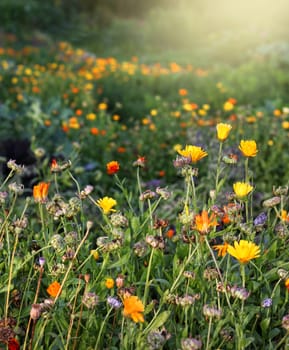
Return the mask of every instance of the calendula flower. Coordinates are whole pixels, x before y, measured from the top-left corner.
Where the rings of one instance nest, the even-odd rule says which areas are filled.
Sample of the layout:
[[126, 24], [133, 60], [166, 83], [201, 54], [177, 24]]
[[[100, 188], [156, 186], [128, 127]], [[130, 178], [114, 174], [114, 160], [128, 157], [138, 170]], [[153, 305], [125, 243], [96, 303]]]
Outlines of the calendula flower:
[[123, 315], [132, 319], [136, 323], [140, 322], [144, 322], [144, 318], [142, 313], [144, 312], [144, 306], [141, 300], [136, 296], [131, 295], [125, 298], [124, 297], [123, 304], [124, 306]]
[[285, 281], [285, 286], [289, 293], [289, 279], [288, 277]]
[[200, 147], [191, 145], [186, 145], [185, 149], [181, 149], [177, 151], [181, 156], [188, 158], [190, 158], [193, 163], [195, 163], [197, 162], [208, 155], [209, 154]]
[[252, 187], [249, 183], [243, 182], [237, 182], [233, 184], [233, 189], [236, 195], [239, 199], [241, 199], [245, 197], [253, 190], [253, 185]]
[[117, 173], [119, 171], [120, 167], [119, 163], [116, 161], [112, 161], [106, 164], [107, 173], [108, 175], [112, 175]]
[[51, 183], [41, 182], [40, 183], [34, 186], [33, 189], [33, 195], [35, 202], [40, 202], [42, 203], [46, 201], [50, 184]]
[[112, 208], [117, 204], [116, 200], [112, 199], [114, 198], [108, 197], [107, 196], [103, 198], [98, 200], [97, 203], [97, 204], [101, 210], [102, 208], [103, 213], [106, 215], [112, 212], [116, 211], [116, 210]]
[[60, 286], [59, 282], [55, 281], [53, 282], [49, 285], [47, 289], [47, 293], [52, 297], [56, 297], [58, 295], [61, 285]]
[[208, 211], [204, 210], [203, 209], [202, 213], [195, 216], [195, 224], [194, 228], [201, 234], [206, 234], [211, 230], [209, 229], [218, 225], [216, 218], [216, 214], [212, 213], [209, 218]]
[[218, 251], [218, 256], [221, 257], [225, 256], [227, 252], [229, 244], [226, 242], [225, 241], [223, 245], [214, 245], [213, 248]]
[[245, 240], [240, 240], [240, 242], [234, 241], [234, 246], [230, 245], [228, 246], [227, 251], [230, 255], [236, 258], [240, 263], [245, 264], [249, 262], [251, 260], [259, 257], [260, 255], [260, 247], [255, 244], [254, 242], [250, 242]]
[[114, 280], [111, 278], [106, 278], [105, 283], [106, 288], [111, 289], [114, 287]]
[[258, 151], [256, 142], [253, 140], [241, 140], [239, 147], [239, 148], [244, 156], [247, 157], [254, 157], [257, 155]]
[[228, 138], [230, 131], [232, 128], [233, 127], [229, 124], [222, 123], [218, 123], [216, 127], [217, 131], [217, 136], [218, 140], [222, 142], [224, 141]]

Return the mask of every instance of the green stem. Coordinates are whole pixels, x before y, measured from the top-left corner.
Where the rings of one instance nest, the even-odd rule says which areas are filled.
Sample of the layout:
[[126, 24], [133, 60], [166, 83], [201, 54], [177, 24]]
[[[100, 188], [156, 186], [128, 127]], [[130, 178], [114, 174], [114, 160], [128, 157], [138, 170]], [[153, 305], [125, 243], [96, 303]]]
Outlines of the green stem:
[[[113, 307], [111, 307], [107, 313], [102, 323], [99, 331], [97, 340], [95, 345], [94, 350], [98, 350], [99, 349], [98, 346], [103, 330], [103, 329], [108, 318], [110, 314], [113, 309]], [[122, 335], [123, 333], [123, 323], [122, 325]]]
[[153, 257], [155, 250], [155, 248], [152, 248], [151, 250], [150, 259], [149, 257], [149, 262], [147, 270], [145, 286], [144, 295], [144, 306], [146, 306], [146, 304], [149, 288], [150, 283], [149, 282], [150, 275], [152, 264]]
[[219, 177], [221, 173], [221, 169], [220, 165], [221, 165], [222, 152], [223, 142], [220, 142], [219, 146], [219, 150], [217, 164], [216, 176], [215, 183], [215, 189], [216, 193], [215, 197], [212, 201], [212, 204], [214, 204], [214, 199], [217, 197], [218, 191]]
[[206, 348], [206, 350], [207, 350], [209, 349], [210, 337], [212, 322], [212, 317], [209, 318], [209, 323], [207, 335]]

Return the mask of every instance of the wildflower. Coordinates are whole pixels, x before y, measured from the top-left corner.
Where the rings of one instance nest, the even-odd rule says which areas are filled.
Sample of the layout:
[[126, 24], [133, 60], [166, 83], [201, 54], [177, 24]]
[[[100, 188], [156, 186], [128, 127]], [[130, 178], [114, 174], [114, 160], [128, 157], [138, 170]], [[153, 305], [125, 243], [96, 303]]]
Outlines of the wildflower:
[[289, 222], [289, 215], [286, 210], [282, 210], [281, 213], [281, 220], [284, 222]]
[[125, 278], [124, 276], [120, 274], [116, 279], [116, 284], [117, 288], [122, 288], [124, 286], [124, 282]]
[[245, 264], [247, 263], [251, 260], [259, 257], [260, 255], [260, 247], [255, 244], [255, 243], [244, 240], [240, 240], [240, 242], [235, 241], [234, 243], [234, 247], [231, 245], [228, 246], [227, 251], [230, 255], [236, 258], [240, 263]]
[[256, 143], [254, 140], [241, 140], [239, 147], [240, 150], [245, 157], [254, 157], [257, 155], [258, 151]]
[[95, 307], [98, 303], [99, 298], [98, 297], [95, 293], [91, 292], [86, 292], [83, 296], [82, 303], [89, 309], [91, 309]]
[[224, 141], [228, 138], [230, 131], [232, 128], [233, 127], [229, 124], [222, 123], [218, 123], [216, 127], [217, 131], [217, 136], [218, 140], [222, 142]]
[[215, 307], [212, 307], [207, 304], [206, 303], [203, 307], [203, 312], [204, 316], [211, 318], [217, 317], [215, 318], [219, 319], [220, 318], [222, 314], [222, 310]]
[[9, 191], [13, 192], [18, 195], [22, 195], [24, 191], [24, 185], [22, 184], [18, 184], [15, 182], [11, 183], [8, 186]]
[[101, 210], [102, 208], [103, 213], [106, 215], [112, 212], [116, 211], [116, 210], [112, 208], [117, 204], [116, 200], [112, 199], [114, 198], [108, 197], [107, 196], [103, 198], [98, 200], [97, 203], [97, 204]]
[[266, 299], [262, 300], [261, 305], [261, 307], [266, 308], [267, 308], [271, 307], [273, 302], [272, 299], [273, 298], [264, 298]]
[[241, 300], [245, 300], [250, 296], [250, 292], [246, 290], [246, 288], [234, 286], [229, 289], [231, 290], [229, 290], [233, 298], [236, 298]]
[[124, 298], [123, 303], [124, 306], [123, 315], [130, 318], [135, 322], [144, 322], [144, 318], [142, 313], [144, 312], [144, 306], [141, 300], [136, 296], [131, 295], [131, 296]]
[[24, 166], [22, 165], [18, 165], [15, 160], [10, 159], [7, 163], [7, 168], [8, 168], [17, 173], [18, 174], [22, 174], [24, 170]]
[[239, 199], [243, 199], [245, 197], [253, 190], [253, 185], [252, 187], [249, 183], [243, 182], [237, 182], [233, 184], [233, 189], [236, 195]]
[[31, 310], [30, 311], [30, 315], [31, 319], [36, 320], [40, 318], [42, 311], [42, 309], [41, 304], [32, 304]]
[[111, 224], [115, 227], [127, 227], [128, 225], [128, 221], [126, 217], [119, 213], [113, 213], [110, 218]]
[[107, 299], [107, 303], [112, 307], [115, 309], [119, 309], [120, 308], [122, 304], [121, 303], [117, 298], [109, 296]]
[[224, 111], [230, 111], [234, 108], [234, 104], [231, 102], [230, 101], [226, 101], [223, 106]]
[[41, 182], [39, 184], [34, 186], [33, 189], [33, 195], [35, 202], [42, 203], [43, 203], [46, 201], [50, 184], [51, 183]]
[[117, 173], [119, 171], [120, 167], [119, 163], [116, 161], [112, 161], [106, 164], [107, 172], [108, 175], [112, 175]]
[[212, 280], [216, 280], [217, 279], [219, 274], [218, 273], [217, 269], [213, 267], [209, 267], [205, 269], [203, 275], [204, 279], [206, 279], [210, 281]]
[[18, 342], [16, 338], [10, 338], [8, 341], [8, 350], [19, 350], [20, 348], [19, 342]]
[[59, 283], [60, 282], [55, 281], [53, 282], [49, 285], [47, 289], [47, 293], [52, 297], [56, 297], [59, 293], [61, 286]]
[[263, 203], [263, 207], [268, 208], [270, 208], [275, 206], [279, 204], [280, 204], [281, 200], [281, 198], [277, 196], [270, 198], [264, 201]]
[[229, 244], [226, 242], [225, 241], [223, 245], [214, 245], [213, 248], [218, 251], [218, 256], [221, 257], [222, 257], [226, 255]]
[[112, 289], [114, 286], [114, 280], [111, 278], [107, 278], [105, 281], [105, 285], [107, 289]]
[[188, 158], [190, 158], [193, 163], [195, 163], [197, 162], [208, 155], [208, 153], [204, 151], [201, 147], [190, 145], [186, 145], [185, 149], [181, 150], [178, 150], [178, 153], [182, 156]]
[[285, 315], [282, 319], [282, 326], [288, 333], [289, 329], [289, 314]]
[[133, 163], [133, 166], [143, 167], [142, 168], [145, 166], [146, 161], [145, 157], [141, 156], [138, 156], [137, 160]]
[[264, 212], [262, 212], [254, 219], [253, 224], [256, 226], [262, 226], [266, 223], [267, 219], [267, 214]]
[[208, 211], [204, 210], [203, 209], [202, 213], [195, 216], [195, 225], [194, 229], [195, 229], [201, 234], [207, 234], [209, 231], [211, 227], [215, 227], [218, 225], [215, 214], [213, 212], [210, 216], [209, 218], [208, 213]]

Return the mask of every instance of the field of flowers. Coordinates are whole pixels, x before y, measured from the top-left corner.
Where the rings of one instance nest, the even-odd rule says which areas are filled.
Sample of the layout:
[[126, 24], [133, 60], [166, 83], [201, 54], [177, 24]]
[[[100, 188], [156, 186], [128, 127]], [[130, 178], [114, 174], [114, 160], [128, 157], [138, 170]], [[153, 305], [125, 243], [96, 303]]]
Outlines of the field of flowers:
[[28, 42], [19, 41], [14, 34], [1, 33], [0, 62], [0, 159], [1, 163], [0, 204], [0, 348], [17, 349], [65, 349], [69, 350], [116, 349], [287, 349], [289, 345], [289, 255], [287, 247], [289, 232], [288, 174], [289, 100], [285, 100], [288, 74], [282, 65], [258, 56], [256, 62], [244, 65], [232, 73], [223, 67], [201, 67], [175, 62], [144, 62], [136, 55], [125, 61], [112, 57], [101, 57], [63, 42], [50, 43], [34, 37]]

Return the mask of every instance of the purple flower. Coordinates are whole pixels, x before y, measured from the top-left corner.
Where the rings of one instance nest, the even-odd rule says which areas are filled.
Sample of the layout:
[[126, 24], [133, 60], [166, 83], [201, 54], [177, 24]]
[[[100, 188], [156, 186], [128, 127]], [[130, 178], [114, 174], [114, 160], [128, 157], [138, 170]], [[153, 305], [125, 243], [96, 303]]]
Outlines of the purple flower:
[[272, 299], [270, 298], [264, 298], [266, 299], [262, 300], [261, 305], [263, 308], [268, 308], [272, 306]]
[[112, 307], [116, 309], [119, 309], [122, 305], [122, 303], [116, 298], [109, 296], [107, 299], [107, 303]]
[[261, 213], [255, 218], [253, 222], [255, 226], [260, 226], [265, 224], [267, 220], [267, 214], [264, 212]]

